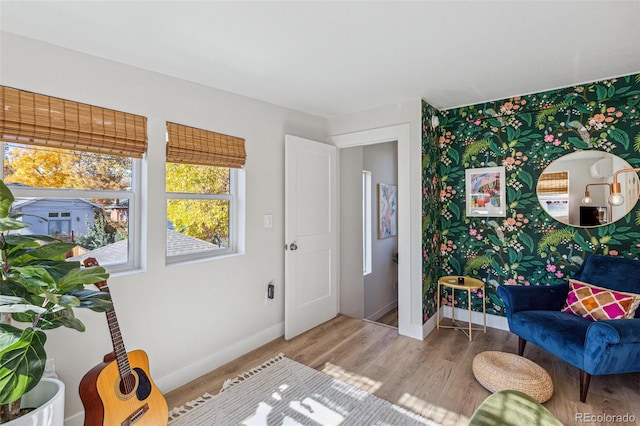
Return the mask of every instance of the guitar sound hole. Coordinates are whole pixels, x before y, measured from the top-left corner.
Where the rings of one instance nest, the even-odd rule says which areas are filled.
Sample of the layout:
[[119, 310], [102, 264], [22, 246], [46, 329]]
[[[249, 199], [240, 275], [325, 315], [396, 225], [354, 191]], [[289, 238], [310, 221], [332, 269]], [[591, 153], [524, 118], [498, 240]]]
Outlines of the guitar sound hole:
[[133, 374], [129, 374], [121, 379], [119, 386], [119, 390], [123, 395], [127, 395], [131, 393], [135, 389], [136, 385], [136, 378]]

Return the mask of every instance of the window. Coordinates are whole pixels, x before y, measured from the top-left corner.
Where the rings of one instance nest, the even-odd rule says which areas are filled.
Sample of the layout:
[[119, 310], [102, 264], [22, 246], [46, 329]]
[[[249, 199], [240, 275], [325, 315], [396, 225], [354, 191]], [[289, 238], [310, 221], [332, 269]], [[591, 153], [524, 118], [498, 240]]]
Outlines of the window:
[[55, 212], [50, 212], [48, 216], [48, 235], [53, 236], [71, 236], [71, 214], [68, 212], [61, 213]]
[[363, 241], [363, 274], [366, 275], [372, 273], [372, 226], [371, 203], [371, 171], [362, 171], [362, 205]]
[[243, 139], [172, 123], [167, 123], [168, 140], [167, 145], [166, 180], [167, 206], [167, 260], [172, 262], [209, 257], [232, 253], [238, 251], [239, 183], [245, 159], [244, 143]]
[[138, 180], [136, 176], [139, 160], [146, 150], [146, 119], [143, 117], [0, 86], [0, 101], [4, 107], [0, 113], [0, 137], [4, 154], [3, 159], [2, 178], [14, 195], [13, 211], [22, 215], [22, 220], [32, 225], [20, 231], [24, 233], [50, 235], [65, 241], [76, 243], [78, 247], [70, 254], [71, 259], [80, 261], [87, 257], [95, 257], [102, 266], [108, 266], [111, 273], [138, 266], [139, 243], [136, 237], [138, 233], [129, 218], [135, 218], [138, 195]]

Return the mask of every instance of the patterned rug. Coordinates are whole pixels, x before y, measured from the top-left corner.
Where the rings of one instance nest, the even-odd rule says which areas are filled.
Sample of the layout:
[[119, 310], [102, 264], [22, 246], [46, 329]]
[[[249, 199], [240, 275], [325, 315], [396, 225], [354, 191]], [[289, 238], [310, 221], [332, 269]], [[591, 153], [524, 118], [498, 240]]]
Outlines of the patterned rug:
[[328, 375], [289, 359], [280, 354], [276, 357], [234, 379], [226, 381], [219, 395], [205, 394], [193, 401], [169, 411], [169, 426], [254, 425], [320, 425], [324, 426], [337, 425], [423, 425], [436, 426], [436, 423], [419, 415], [338, 380]]

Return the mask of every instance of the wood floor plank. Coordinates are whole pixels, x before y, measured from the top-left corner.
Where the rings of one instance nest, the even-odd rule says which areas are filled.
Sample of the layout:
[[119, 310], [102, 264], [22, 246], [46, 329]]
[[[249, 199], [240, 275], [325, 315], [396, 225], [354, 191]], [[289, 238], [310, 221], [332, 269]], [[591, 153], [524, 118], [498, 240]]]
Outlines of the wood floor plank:
[[[415, 411], [443, 425], [466, 425], [475, 410], [490, 393], [475, 380], [472, 371], [473, 358], [482, 351], [493, 350], [517, 353], [517, 337], [506, 331], [488, 328], [486, 333], [474, 330], [472, 343], [461, 331], [448, 329], [435, 330], [423, 341], [397, 335], [397, 331], [387, 326], [340, 315], [334, 319], [288, 341], [279, 338], [167, 394], [168, 407], [180, 406], [206, 392], [216, 394], [226, 379], [235, 377], [281, 352], [292, 359], [317, 369], [393, 403]], [[553, 397], [544, 405], [565, 425], [582, 424], [599, 426], [620, 424], [640, 426], [640, 373], [593, 377], [586, 403], [579, 402], [578, 369], [532, 344], [528, 344], [524, 355], [548, 371], [554, 383]], [[633, 421], [624, 423], [606, 422], [576, 422], [580, 413], [595, 416], [625, 416]]]

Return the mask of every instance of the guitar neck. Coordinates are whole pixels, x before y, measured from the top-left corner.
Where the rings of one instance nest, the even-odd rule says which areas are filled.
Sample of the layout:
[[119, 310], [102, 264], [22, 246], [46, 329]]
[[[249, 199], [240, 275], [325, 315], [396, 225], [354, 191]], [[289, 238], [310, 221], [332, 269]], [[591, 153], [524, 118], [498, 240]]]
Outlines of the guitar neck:
[[107, 320], [109, 327], [114, 353], [115, 354], [120, 376], [122, 378], [128, 377], [131, 373], [131, 370], [124, 343], [118, 322], [115, 310], [113, 307], [112, 309], [106, 312]]

